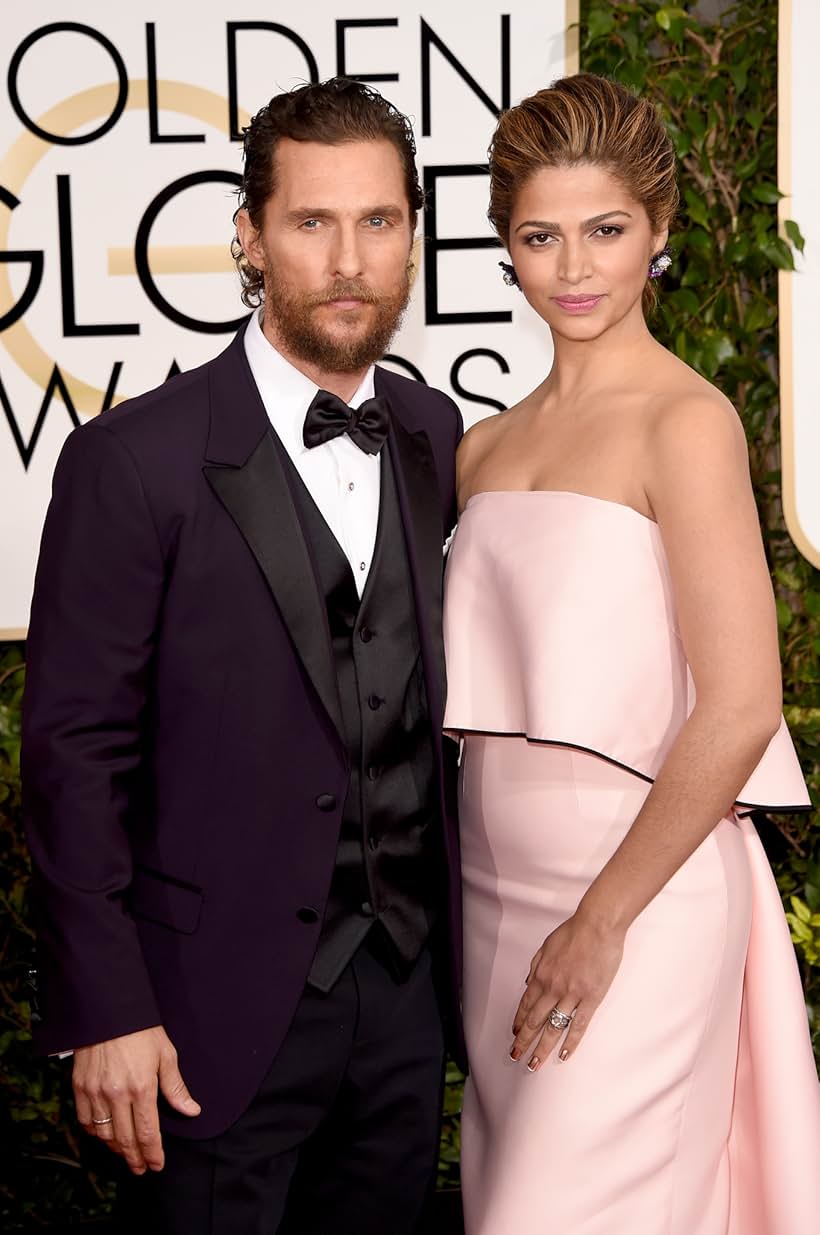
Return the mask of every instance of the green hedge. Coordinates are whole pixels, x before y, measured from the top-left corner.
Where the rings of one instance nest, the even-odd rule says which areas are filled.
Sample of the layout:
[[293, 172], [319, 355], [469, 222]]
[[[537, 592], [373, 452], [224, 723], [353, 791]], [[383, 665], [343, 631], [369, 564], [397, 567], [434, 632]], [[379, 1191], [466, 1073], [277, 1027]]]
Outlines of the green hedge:
[[[803, 245], [797, 224], [778, 235], [776, 165], [777, 9], [770, 0], [741, 0], [714, 23], [693, 16], [695, 5], [583, 0], [580, 59], [584, 69], [615, 77], [656, 99], [671, 129], [681, 162], [684, 209], [673, 237], [676, 261], [666, 280], [654, 329], [661, 339], [732, 398], [746, 426], [756, 495], [777, 597], [787, 716], [815, 802], [820, 791], [820, 576], [796, 551], [785, 530], [780, 499], [777, 345], [777, 271], [792, 266], [792, 249]], [[0, 1138], [5, 1147], [0, 1178], [0, 1219], [5, 1230], [23, 1223], [92, 1216], [108, 1209], [111, 1175], [109, 1161], [75, 1131], [70, 1100], [69, 1065], [34, 1061], [30, 1054], [26, 981], [32, 945], [26, 910], [26, 859], [20, 837], [19, 762], [19, 706], [23, 677], [23, 647], [0, 644], [0, 940], [3, 974], [0, 1019], [3, 1103], [0, 1113]], [[820, 1050], [820, 840], [812, 818], [756, 819], [784, 896], [802, 970], [816, 1048]], [[457, 1182], [460, 1079], [453, 1068], [448, 1074], [440, 1181]]]

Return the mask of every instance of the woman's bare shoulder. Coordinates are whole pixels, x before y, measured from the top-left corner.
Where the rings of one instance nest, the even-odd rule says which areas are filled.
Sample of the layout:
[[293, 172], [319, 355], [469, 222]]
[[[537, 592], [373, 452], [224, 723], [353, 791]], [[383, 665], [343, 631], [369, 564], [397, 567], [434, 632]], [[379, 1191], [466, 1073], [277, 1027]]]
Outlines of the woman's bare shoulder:
[[471, 426], [464, 435], [459, 446], [456, 459], [457, 487], [460, 511], [463, 507], [471, 494], [473, 479], [490, 452], [497, 447], [513, 420], [517, 409], [515, 407], [484, 417]]
[[671, 353], [667, 353], [668, 359], [648, 403], [646, 423], [651, 439], [659, 445], [693, 435], [711, 437], [719, 440], [728, 437], [745, 443], [745, 436], [740, 419], [730, 400], [713, 384]]

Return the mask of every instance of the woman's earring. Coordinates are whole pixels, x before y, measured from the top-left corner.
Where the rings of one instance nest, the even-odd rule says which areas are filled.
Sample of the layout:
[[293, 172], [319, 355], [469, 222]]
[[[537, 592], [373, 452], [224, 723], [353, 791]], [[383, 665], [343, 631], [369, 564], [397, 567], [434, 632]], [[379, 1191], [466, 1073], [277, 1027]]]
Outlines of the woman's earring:
[[511, 264], [500, 260], [497, 264], [501, 267], [503, 280], [508, 286], [521, 288], [514, 266]]
[[668, 246], [667, 246], [652, 258], [649, 265], [648, 278], [653, 279], [660, 278], [671, 265], [673, 260], [672, 253]]

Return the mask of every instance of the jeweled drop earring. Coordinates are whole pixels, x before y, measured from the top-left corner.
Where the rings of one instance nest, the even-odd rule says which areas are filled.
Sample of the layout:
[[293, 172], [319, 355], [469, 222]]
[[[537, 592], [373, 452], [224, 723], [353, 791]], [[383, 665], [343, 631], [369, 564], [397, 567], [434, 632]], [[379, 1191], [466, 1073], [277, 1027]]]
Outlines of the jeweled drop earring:
[[651, 279], [659, 279], [671, 265], [673, 259], [671, 251], [667, 246], [652, 258], [649, 265], [648, 276]]
[[517, 274], [513, 265], [503, 261], [499, 261], [498, 264], [501, 267], [503, 280], [508, 286], [520, 288], [520, 285]]

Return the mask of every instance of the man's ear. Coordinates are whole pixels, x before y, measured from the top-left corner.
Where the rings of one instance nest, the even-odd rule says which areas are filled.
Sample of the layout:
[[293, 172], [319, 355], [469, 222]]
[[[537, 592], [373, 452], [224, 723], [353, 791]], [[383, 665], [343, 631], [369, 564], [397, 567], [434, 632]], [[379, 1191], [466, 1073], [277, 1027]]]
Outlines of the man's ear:
[[246, 208], [242, 208], [238, 212], [236, 218], [236, 229], [239, 242], [248, 261], [258, 270], [264, 270], [264, 255], [261, 244], [261, 236], [253, 224]]

